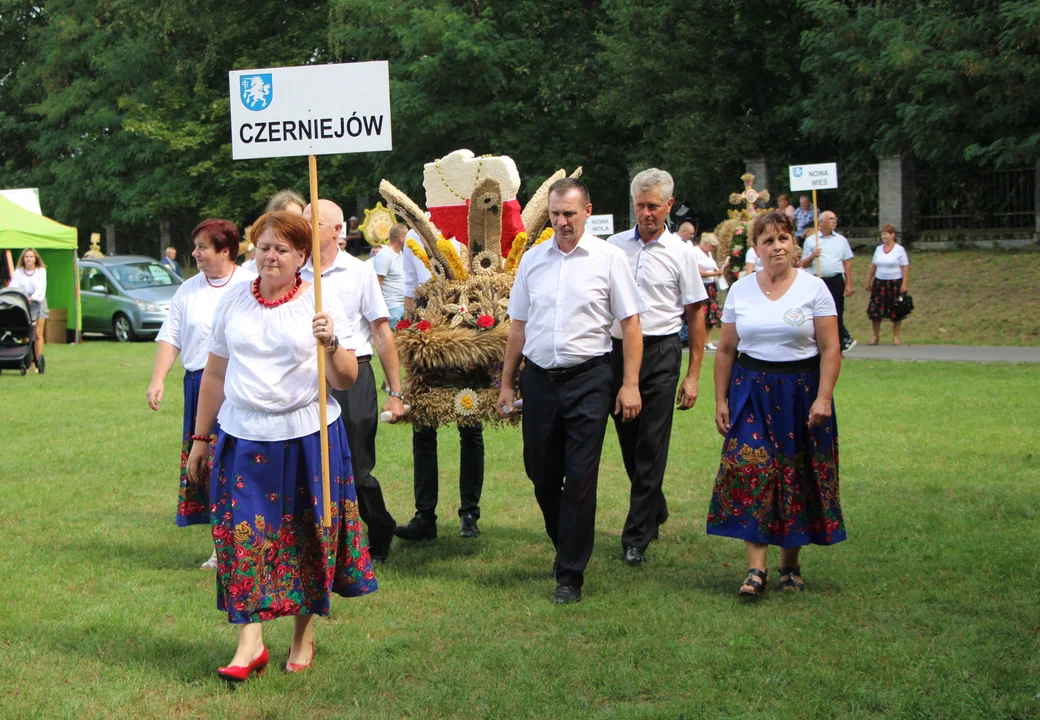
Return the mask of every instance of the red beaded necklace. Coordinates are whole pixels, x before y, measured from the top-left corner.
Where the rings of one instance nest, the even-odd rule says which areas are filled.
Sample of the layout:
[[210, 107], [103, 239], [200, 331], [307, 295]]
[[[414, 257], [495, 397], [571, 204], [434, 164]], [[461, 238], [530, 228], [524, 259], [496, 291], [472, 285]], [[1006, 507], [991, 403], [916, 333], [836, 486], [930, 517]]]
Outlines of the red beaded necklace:
[[285, 303], [292, 299], [299, 289], [302, 284], [302, 277], [298, 274], [296, 278], [294, 286], [283, 296], [273, 301], [268, 301], [264, 299], [260, 291], [260, 277], [256, 278], [252, 284], [252, 294], [261, 306], [267, 308], [273, 308]]
[[238, 267], [236, 265], [232, 271], [232, 272], [224, 282], [218, 285], [210, 281], [209, 277], [204, 275], [206, 281], [211, 287], [216, 288], [223, 288], [229, 283]]

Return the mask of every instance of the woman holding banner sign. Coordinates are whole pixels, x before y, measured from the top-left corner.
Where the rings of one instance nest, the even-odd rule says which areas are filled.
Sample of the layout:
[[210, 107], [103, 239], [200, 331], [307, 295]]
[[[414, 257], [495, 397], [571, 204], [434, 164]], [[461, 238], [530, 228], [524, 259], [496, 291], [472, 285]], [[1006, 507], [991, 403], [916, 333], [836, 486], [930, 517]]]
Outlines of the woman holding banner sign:
[[302, 217], [286, 211], [264, 214], [252, 227], [256, 239], [259, 279], [230, 290], [217, 307], [209, 358], [203, 377], [188, 473], [199, 474], [209, 457], [209, 433], [219, 419], [210, 495], [212, 532], [218, 556], [217, 604], [239, 628], [238, 649], [229, 666], [217, 669], [220, 677], [237, 682], [264, 671], [270, 658], [263, 644], [261, 622], [284, 616], [295, 616], [294, 634], [285, 669], [293, 673], [309, 668], [314, 656], [313, 618], [329, 614], [330, 592], [354, 598], [377, 590], [359, 517], [345, 432], [336, 400], [328, 398], [330, 527], [321, 526], [322, 486], [317, 358], [315, 340], [324, 348], [328, 384], [337, 389], [350, 388], [357, 375], [357, 359], [337, 339], [334, 318], [343, 314], [333, 303], [326, 304], [330, 312], [314, 313], [315, 292], [298, 274], [310, 254], [311, 227]]

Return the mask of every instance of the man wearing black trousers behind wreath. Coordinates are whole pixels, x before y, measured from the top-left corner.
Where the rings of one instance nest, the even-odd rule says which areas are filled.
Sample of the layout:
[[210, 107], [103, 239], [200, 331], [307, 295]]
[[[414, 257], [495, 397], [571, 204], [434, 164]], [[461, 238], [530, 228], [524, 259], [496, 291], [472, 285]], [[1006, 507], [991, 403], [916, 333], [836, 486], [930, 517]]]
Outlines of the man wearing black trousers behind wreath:
[[[404, 412], [398, 355], [387, 320], [389, 314], [381, 293], [377, 277], [371, 265], [338, 248], [338, 237], [343, 227], [343, 211], [332, 201], [321, 199], [318, 203], [323, 296], [340, 302], [352, 323], [353, 330], [348, 341], [346, 334], [352, 329], [343, 327], [344, 339], [357, 354], [358, 376], [353, 386], [345, 391], [330, 391], [340, 405], [350, 451], [360, 517], [367, 524], [370, 555], [373, 560], [386, 561], [397, 524], [386, 507], [379, 481], [372, 473], [376, 463], [375, 441], [379, 414], [376, 385], [370, 361], [374, 345], [390, 389], [390, 395], [383, 407], [392, 422], [402, 419]], [[313, 282], [313, 262], [309, 260], [300, 273], [306, 281]], [[311, 220], [311, 208], [309, 204], [304, 210], [304, 219]]]
[[[607, 418], [611, 410], [628, 422], [640, 415], [639, 374], [642, 343], [639, 315], [643, 305], [623, 252], [585, 231], [585, 223], [592, 210], [587, 188], [577, 179], [563, 179], [551, 185], [548, 203], [554, 238], [530, 249], [523, 256], [515, 278], [509, 306], [510, 323], [498, 408], [503, 415], [513, 411], [513, 382], [523, 355], [526, 362], [518, 380], [524, 401], [523, 424], [524, 464], [544, 519], [546, 531], [556, 548], [554, 605], [581, 601], [584, 572], [593, 550], [598, 472]], [[624, 337], [624, 381], [615, 397], [610, 364], [611, 344], [610, 327], [618, 320]]]
[[[621, 538], [625, 561], [632, 566], [644, 562], [646, 548], [658, 535], [658, 528], [669, 517], [662, 487], [669, 449], [674, 400], [680, 410], [690, 410], [696, 401], [705, 338], [704, 305], [707, 296], [690, 243], [668, 230], [665, 223], [674, 202], [672, 177], [666, 172], [653, 167], [636, 175], [630, 187], [637, 221], [636, 228], [611, 236], [607, 242], [624, 251], [646, 308], [639, 317], [643, 334], [639, 386], [643, 409], [638, 418], [628, 423], [615, 416], [614, 423], [631, 488], [630, 507]], [[612, 330], [613, 342], [612, 363], [615, 387], [620, 388], [624, 380], [623, 345], [621, 327], [617, 323]], [[679, 383], [683, 344], [678, 337], [685, 318], [689, 328], [690, 359], [686, 377]]]

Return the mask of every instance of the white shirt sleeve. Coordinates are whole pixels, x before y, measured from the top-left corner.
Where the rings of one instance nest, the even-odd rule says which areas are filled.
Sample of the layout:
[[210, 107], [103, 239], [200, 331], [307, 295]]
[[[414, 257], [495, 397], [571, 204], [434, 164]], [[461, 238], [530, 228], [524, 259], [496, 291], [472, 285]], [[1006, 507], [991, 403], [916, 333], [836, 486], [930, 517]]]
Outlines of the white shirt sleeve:
[[837, 316], [836, 304], [830, 292], [824, 283], [820, 282], [818, 285], [815, 296], [812, 301], [812, 311], [814, 317]]
[[393, 258], [389, 257], [392, 253], [388, 253], [381, 251], [381, 252], [373, 256], [372, 265], [376, 275], [385, 278], [388, 273]]
[[843, 237], [843, 244], [842, 261], [850, 260], [854, 258], [854, 255], [850, 245], [847, 239]]
[[696, 252], [700, 249], [684, 244], [684, 262], [681, 270], [680, 281], [680, 291], [684, 305], [690, 305], [707, 299], [707, 293], [704, 282], [700, 274], [700, 266]]
[[628, 261], [623, 252], [613, 246], [609, 246], [611, 250], [608, 270], [610, 281], [610, 309], [613, 316], [620, 321], [646, 310], [646, 305], [636, 284]]
[[734, 284], [726, 298], [723, 309], [721, 318], [721, 322], [732, 324], [736, 322], [735, 298], [736, 294], [734, 291], [736, 284]]
[[749, 264], [758, 265], [759, 259], [755, 250], [754, 247], [749, 247], [749, 248], [745, 257], [745, 264]]
[[527, 271], [529, 264], [524, 262], [528, 257], [526, 253], [522, 258], [516, 274], [510, 296], [510, 300], [508, 308], [508, 314], [510, 318], [524, 322], [528, 321], [530, 305], [530, 297], [527, 285]]
[[[371, 323], [382, 318], [389, 318], [389, 313], [383, 297], [375, 271], [369, 264], [365, 264], [364, 269], [360, 272], [362, 285], [359, 289], [362, 294], [360, 309], [362, 316]], [[383, 253], [381, 253], [376, 256], [377, 260]]]
[[181, 336], [184, 313], [184, 300], [187, 294], [180, 291], [188, 285], [182, 285], [171, 301], [168, 317], [164, 321], [156, 338], [156, 342], [164, 341], [172, 345], [179, 350], [183, 349], [182, 334]]
[[898, 248], [899, 252], [898, 259], [900, 267], [910, 265], [908, 255], [904, 247], [900, 245]]

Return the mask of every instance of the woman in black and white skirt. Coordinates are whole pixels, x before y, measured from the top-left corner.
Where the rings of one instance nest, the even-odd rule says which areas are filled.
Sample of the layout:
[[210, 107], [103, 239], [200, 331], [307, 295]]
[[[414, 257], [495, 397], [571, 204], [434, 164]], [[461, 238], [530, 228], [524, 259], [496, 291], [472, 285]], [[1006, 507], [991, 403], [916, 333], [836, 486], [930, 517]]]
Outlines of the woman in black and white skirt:
[[891, 320], [893, 324], [893, 345], [900, 345], [900, 332], [902, 319], [909, 313], [899, 308], [897, 299], [908, 293], [909, 261], [905, 248], [896, 242], [896, 229], [892, 224], [885, 224], [881, 230], [882, 244], [875, 249], [865, 289], [871, 293], [867, 313], [873, 324], [873, 336], [868, 345], [878, 345], [880, 329], [882, 320]]

